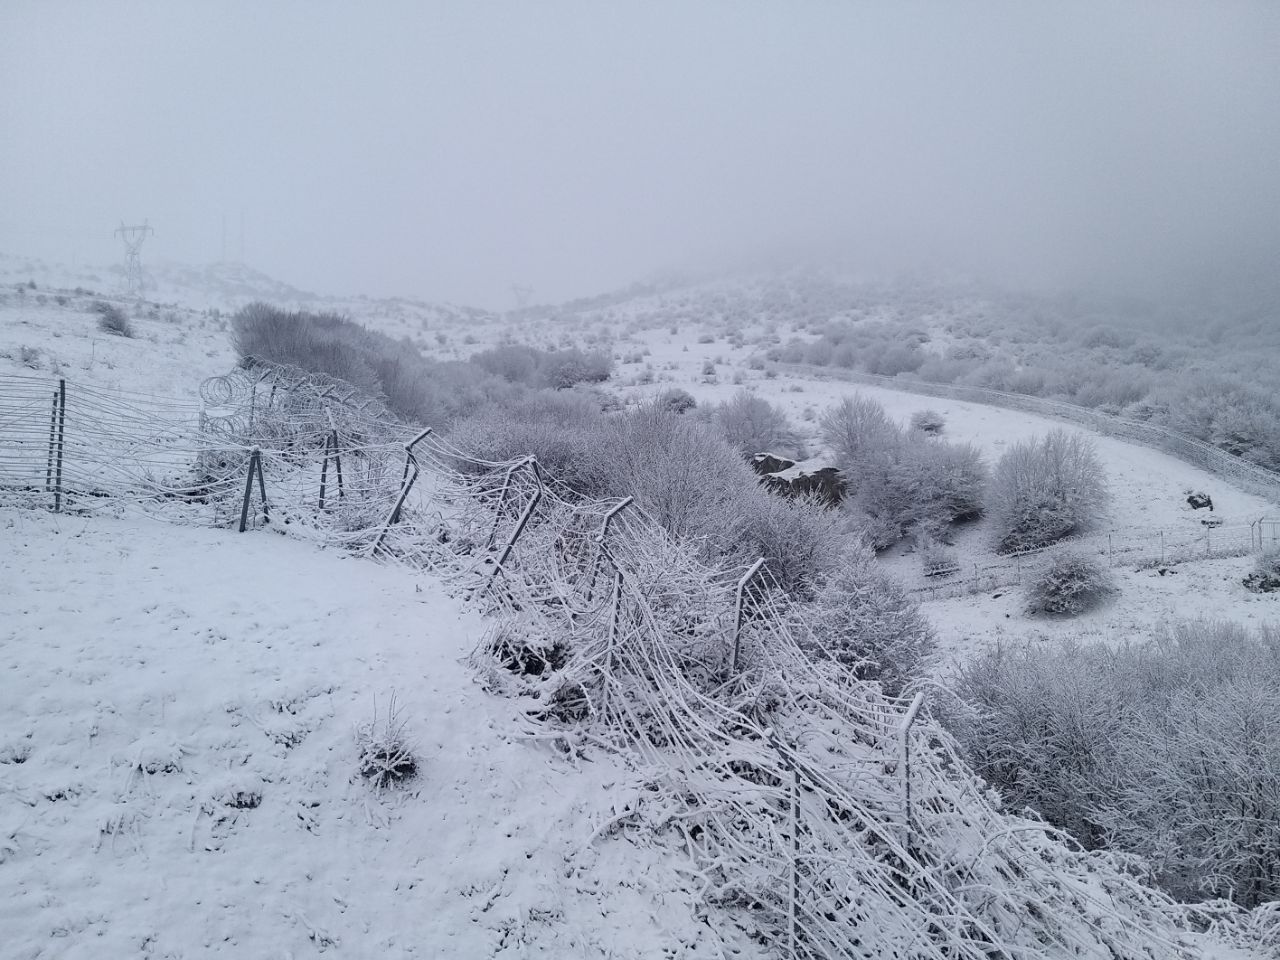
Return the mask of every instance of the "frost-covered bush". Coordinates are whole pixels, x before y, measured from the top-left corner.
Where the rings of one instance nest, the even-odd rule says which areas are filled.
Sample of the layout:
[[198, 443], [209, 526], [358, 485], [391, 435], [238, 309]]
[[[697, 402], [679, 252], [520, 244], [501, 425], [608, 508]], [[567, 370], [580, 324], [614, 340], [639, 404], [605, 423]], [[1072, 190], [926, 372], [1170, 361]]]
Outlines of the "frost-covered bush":
[[[450, 434], [451, 443], [469, 455], [481, 460], [500, 462], [533, 456], [552, 477], [567, 484], [575, 491], [587, 496], [607, 495], [610, 487], [601, 459], [603, 420], [597, 405], [591, 398], [571, 392], [530, 392], [517, 404], [492, 404], [455, 425]], [[466, 470], [466, 462], [458, 465]]]
[[637, 504], [676, 539], [693, 541], [706, 556], [720, 556], [730, 551], [733, 526], [741, 499], [756, 488], [756, 480], [745, 460], [729, 445], [712, 425], [675, 413], [653, 402], [607, 420], [599, 453], [605, 495], [634, 496]]
[[687, 391], [680, 388], [672, 388], [665, 391], [656, 398], [656, 402], [661, 406], [676, 414], [683, 414], [697, 407], [697, 400]]
[[825, 413], [821, 419], [822, 436], [833, 451], [846, 480], [850, 510], [868, 519], [864, 525], [872, 545], [879, 549], [898, 541], [911, 529], [922, 524], [940, 531], [953, 522], [978, 516], [984, 508], [987, 468], [979, 452], [971, 445], [947, 444], [917, 432], [904, 433], [876, 402], [856, 394]]
[[889, 695], [897, 695], [913, 680], [926, 674], [936, 646], [936, 640], [932, 628], [898, 582], [879, 570], [870, 550], [862, 549], [843, 561], [816, 599], [811, 620], [818, 645], [817, 654], [831, 657], [848, 668], [857, 678], [879, 681]]
[[801, 444], [795, 430], [782, 410], [768, 401], [745, 390], [740, 390], [728, 401], [716, 405], [713, 410], [714, 421], [728, 442], [742, 455], [748, 457], [761, 452], [777, 452], [799, 456]]
[[1254, 570], [1244, 578], [1244, 585], [1252, 591], [1262, 593], [1280, 592], [1280, 551], [1274, 548], [1259, 555], [1256, 560]]
[[612, 371], [612, 358], [600, 351], [583, 351], [574, 347], [557, 350], [545, 350], [521, 344], [502, 344], [471, 356], [470, 362], [509, 382], [537, 388], [566, 389], [580, 383], [598, 383], [608, 379]]
[[736, 509], [731, 538], [734, 552], [742, 563], [749, 563], [764, 557], [768, 571], [787, 594], [801, 600], [810, 600], [840, 562], [844, 547], [838, 514], [828, 509], [816, 498], [784, 499], [757, 488], [744, 494]]
[[1224, 895], [1248, 907], [1280, 897], [1280, 633], [1271, 627], [1252, 632], [1234, 624], [1196, 622], [1169, 627], [1150, 641], [1110, 649], [1102, 644], [990, 649], [965, 667], [955, 688], [971, 708], [948, 719], [975, 769], [1014, 806], [1029, 805], [1091, 847], [1108, 846], [1139, 854], [1149, 862], [1156, 879], [1176, 897], [1192, 899]]
[[1090, 441], [1081, 435], [1055, 428], [1040, 439], [1017, 443], [999, 461], [990, 481], [987, 512], [992, 519], [999, 552], [1010, 552], [1046, 546], [1082, 529], [1099, 516], [1108, 496], [1104, 472]]
[[1109, 569], [1097, 559], [1075, 551], [1065, 551], [1050, 558], [1045, 566], [1032, 578], [1027, 591], [1028, 606], [1030, 611], [1066, 616], [1074, 616], [1092, 609], [1116, 589]]
[[135, 334], [129, 319], [120, 307], [105, 301], [96, 301], [90, 308], [99, 315], [98, 328], [103, 332], [128, 338], [133, 338]]
[[911, 415], [910, 425], [913, 430], [930, 435], [940, 435], [945, 427], [945, 418], [939, 412], [929, 409], [917, 411]]
[[244, 365], [260, 361], [291, 366], [341, 379], [385, 400], [389, 408], [402, 417], [441, 429], [490, 401], [512, 398], [518, 390], [472, 364], [429, 360], [408, 340], [399, 341], [361, 326], [338, 314], [289, 311], [264, 303], [250, 303], [231, 318], [232, 342]]

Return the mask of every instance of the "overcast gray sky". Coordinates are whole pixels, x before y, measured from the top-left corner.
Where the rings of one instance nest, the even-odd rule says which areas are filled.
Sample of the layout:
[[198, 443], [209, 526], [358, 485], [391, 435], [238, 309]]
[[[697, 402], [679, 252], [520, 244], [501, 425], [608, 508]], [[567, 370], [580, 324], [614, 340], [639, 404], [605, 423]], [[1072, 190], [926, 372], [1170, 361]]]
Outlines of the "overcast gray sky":
[[137, 3], [4, 0], [0, 7], [0, 250], [82, 262], [117, 259], [111, 228], [146, 216], [157, 231], [145, 254], [200, 263], [221, 258], [225, 217], [228, 256], [238, 255], [242, 217], [246, 262], [316, 292], [415, 295], [502, 307], [511, 304], [510, 284], [530, 283], [541, 301], [591, 294], [661, 271], [818, 256], [869, 272], [914, 268], [983, 274], [1014, 282], [1159, 285], [1167, 278], [1280, 263], [1280, 3], [958, 3], [751, 2]]

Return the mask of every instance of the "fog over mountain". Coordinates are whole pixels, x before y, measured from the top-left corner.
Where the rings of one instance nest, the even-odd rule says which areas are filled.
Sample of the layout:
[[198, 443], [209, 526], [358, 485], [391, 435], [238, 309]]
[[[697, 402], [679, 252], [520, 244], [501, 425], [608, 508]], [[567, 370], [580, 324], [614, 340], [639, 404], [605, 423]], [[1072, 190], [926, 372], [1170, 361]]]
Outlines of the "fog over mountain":
[[0, 9], [0, 249], [76, 262], [117, 260], [114, 226], [147, 218], [157, 231], [144, 256], [200, 262], [240, 258], [296, 286], [332, 293], [406, 294], [506, 308], [513, 284], [528, 284], [544, 302], [594, 293], [663, 271], [724, 269], [815, 260], [865, 275], [903, 271], [990, 277], [1003, 283], [1140, 293], [1227, 289], [1280, 263], [1280, 10], [1275, 3], [698, 3], [105, 4], [8, 0]]

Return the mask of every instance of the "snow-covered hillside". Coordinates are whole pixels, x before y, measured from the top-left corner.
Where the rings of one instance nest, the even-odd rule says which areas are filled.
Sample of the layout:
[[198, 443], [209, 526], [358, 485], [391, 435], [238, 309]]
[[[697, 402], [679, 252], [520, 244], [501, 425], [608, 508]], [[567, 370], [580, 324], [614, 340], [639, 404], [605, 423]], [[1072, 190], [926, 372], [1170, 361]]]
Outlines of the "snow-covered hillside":
[[[626, 804], [632, 776], [604, 752], [571, 766], [549, 746], [518, 739], [512, 704], [484, 693], [463, 661], [487, 626], [427, 578], [277, 537], [167, 526], [151, 521], [91, 520], [0, 510], [0, 648], [6, 651], [0, 690], [0, 916], [6, 958], [395, 956], [400, 957], [684, 957], [761, 956], [746, 939], [727, 948], [702, 919], [679, 859], [663, 843], [592, 834]], [[420, 769], [408, 787], [380, 792], [360, 777], [356, 727], [386, 717], [393, 695]]]
[[[291, 537], [161, 525], [151, 520], [59, 516], [4, 507], [0, 590], [0, 647], [11, 652], [0, 682], [0, 870], [19, 892], [0, 908], [16, 956], [305, 956], [332, 950], [338, 955], [678, 957], [769, 956], [747, 908], [707, 906], [709, 881], [675, 831], [610, 830], [610, 823], [644, 821], [635, 799], [656, 777], [604, 749], [566, 757], [552, 738], [532, 739], [522, 705], [482, 690], [467, 658], [490, 626], [428, 573], [381, 565]], [[166, 306], [67, 287], [75, 275], [15, 261], [5, 269], [35, 280], [0, 287], [0, 371], [162, 396], [195, 398], [201, 381], [233, 366], [226, 310], [275, 291], [288, 307], [335, 311], [449, 358], [516, 336], [543, 343], [607, 345], [620, 363], [609, 388], [631, 403], [678, 385], [707, 407], [745, 388], [777, 404], [799, 424], [812, 453], [820, 448], [817, 415], [855, 390], [876, 398], [900, 424], [925, 408], [942, 414], [947, 439], [971, 442], [993, 461], [1011, 444], [1062, 425], [1034, 414], [777, 372], [758, 360], [764, 325], [726, 336], [719, 326], [634, 314], [620, 331], [601, 328], [618, 317], [526, 312], [516, 317], [398, 300], [318, 300], [246, 271], [167, 269]], [[1190, 562], [1165, 571], [1120, 569], [1121, 592], [1108, 605], [1073, 622], [1029, 617], [1016, 589], [923, 601], [948, 663], [962, 662], [983, 644], [1063, 637], [1133, 640], [1164, 620], [1196, 615], [1271, 621], [1280, 613], [1280, 594], [1249, 595], [1240, 584], [1247, 557]], [[1113, 493], [1103, 527], [1118, 538], [1197, 537], [1206, 529], [1184, 498], [1188, 489], [1211, 492], [1219, 518], [1248, 524], [1276, 506], [1165, 454], [1114, 438], [1095, 438]], [[418, 762], [418, 776], [402, 788], [381, 792], [360, 776], [359, 728], [386, 717], [394, 693]], [[955, 547], [967, 565], [992, 553], [984, 526], [962, 528]], [[103, 332], [94, 306], [102, 301], [127, 311], [134, 337]], [[884, 567], [911, 583], [919, 559], [900, 546], [880, 556]], [[1233, 956], [1216, 942], [1188, 938], [1188, 956]], [[633, 302], [619, 296], [605, 312]]]

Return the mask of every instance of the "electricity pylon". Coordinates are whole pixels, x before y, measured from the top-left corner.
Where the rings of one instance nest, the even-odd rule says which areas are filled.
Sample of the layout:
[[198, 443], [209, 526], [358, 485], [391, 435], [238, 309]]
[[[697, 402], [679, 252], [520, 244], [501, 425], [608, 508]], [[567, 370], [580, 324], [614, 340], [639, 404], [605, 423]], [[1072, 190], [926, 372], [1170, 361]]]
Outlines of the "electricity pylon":
[[512, 285], [511, 289], [516, 299], [518, 308], [522, 309], [527, 306], [532, 293], [532, 287], [527, 285]]
[[121, 226], [114, 231], [115, 235], [121, 238], [125, 248], [125, 270], [127, 291], [129, 295], [141, 294], [143, 287], [143, 281], [140, 252], [143, 243], [147, 236], [155, 232], [144, 219], [143, 225], [125, 226], [122, 220]]

